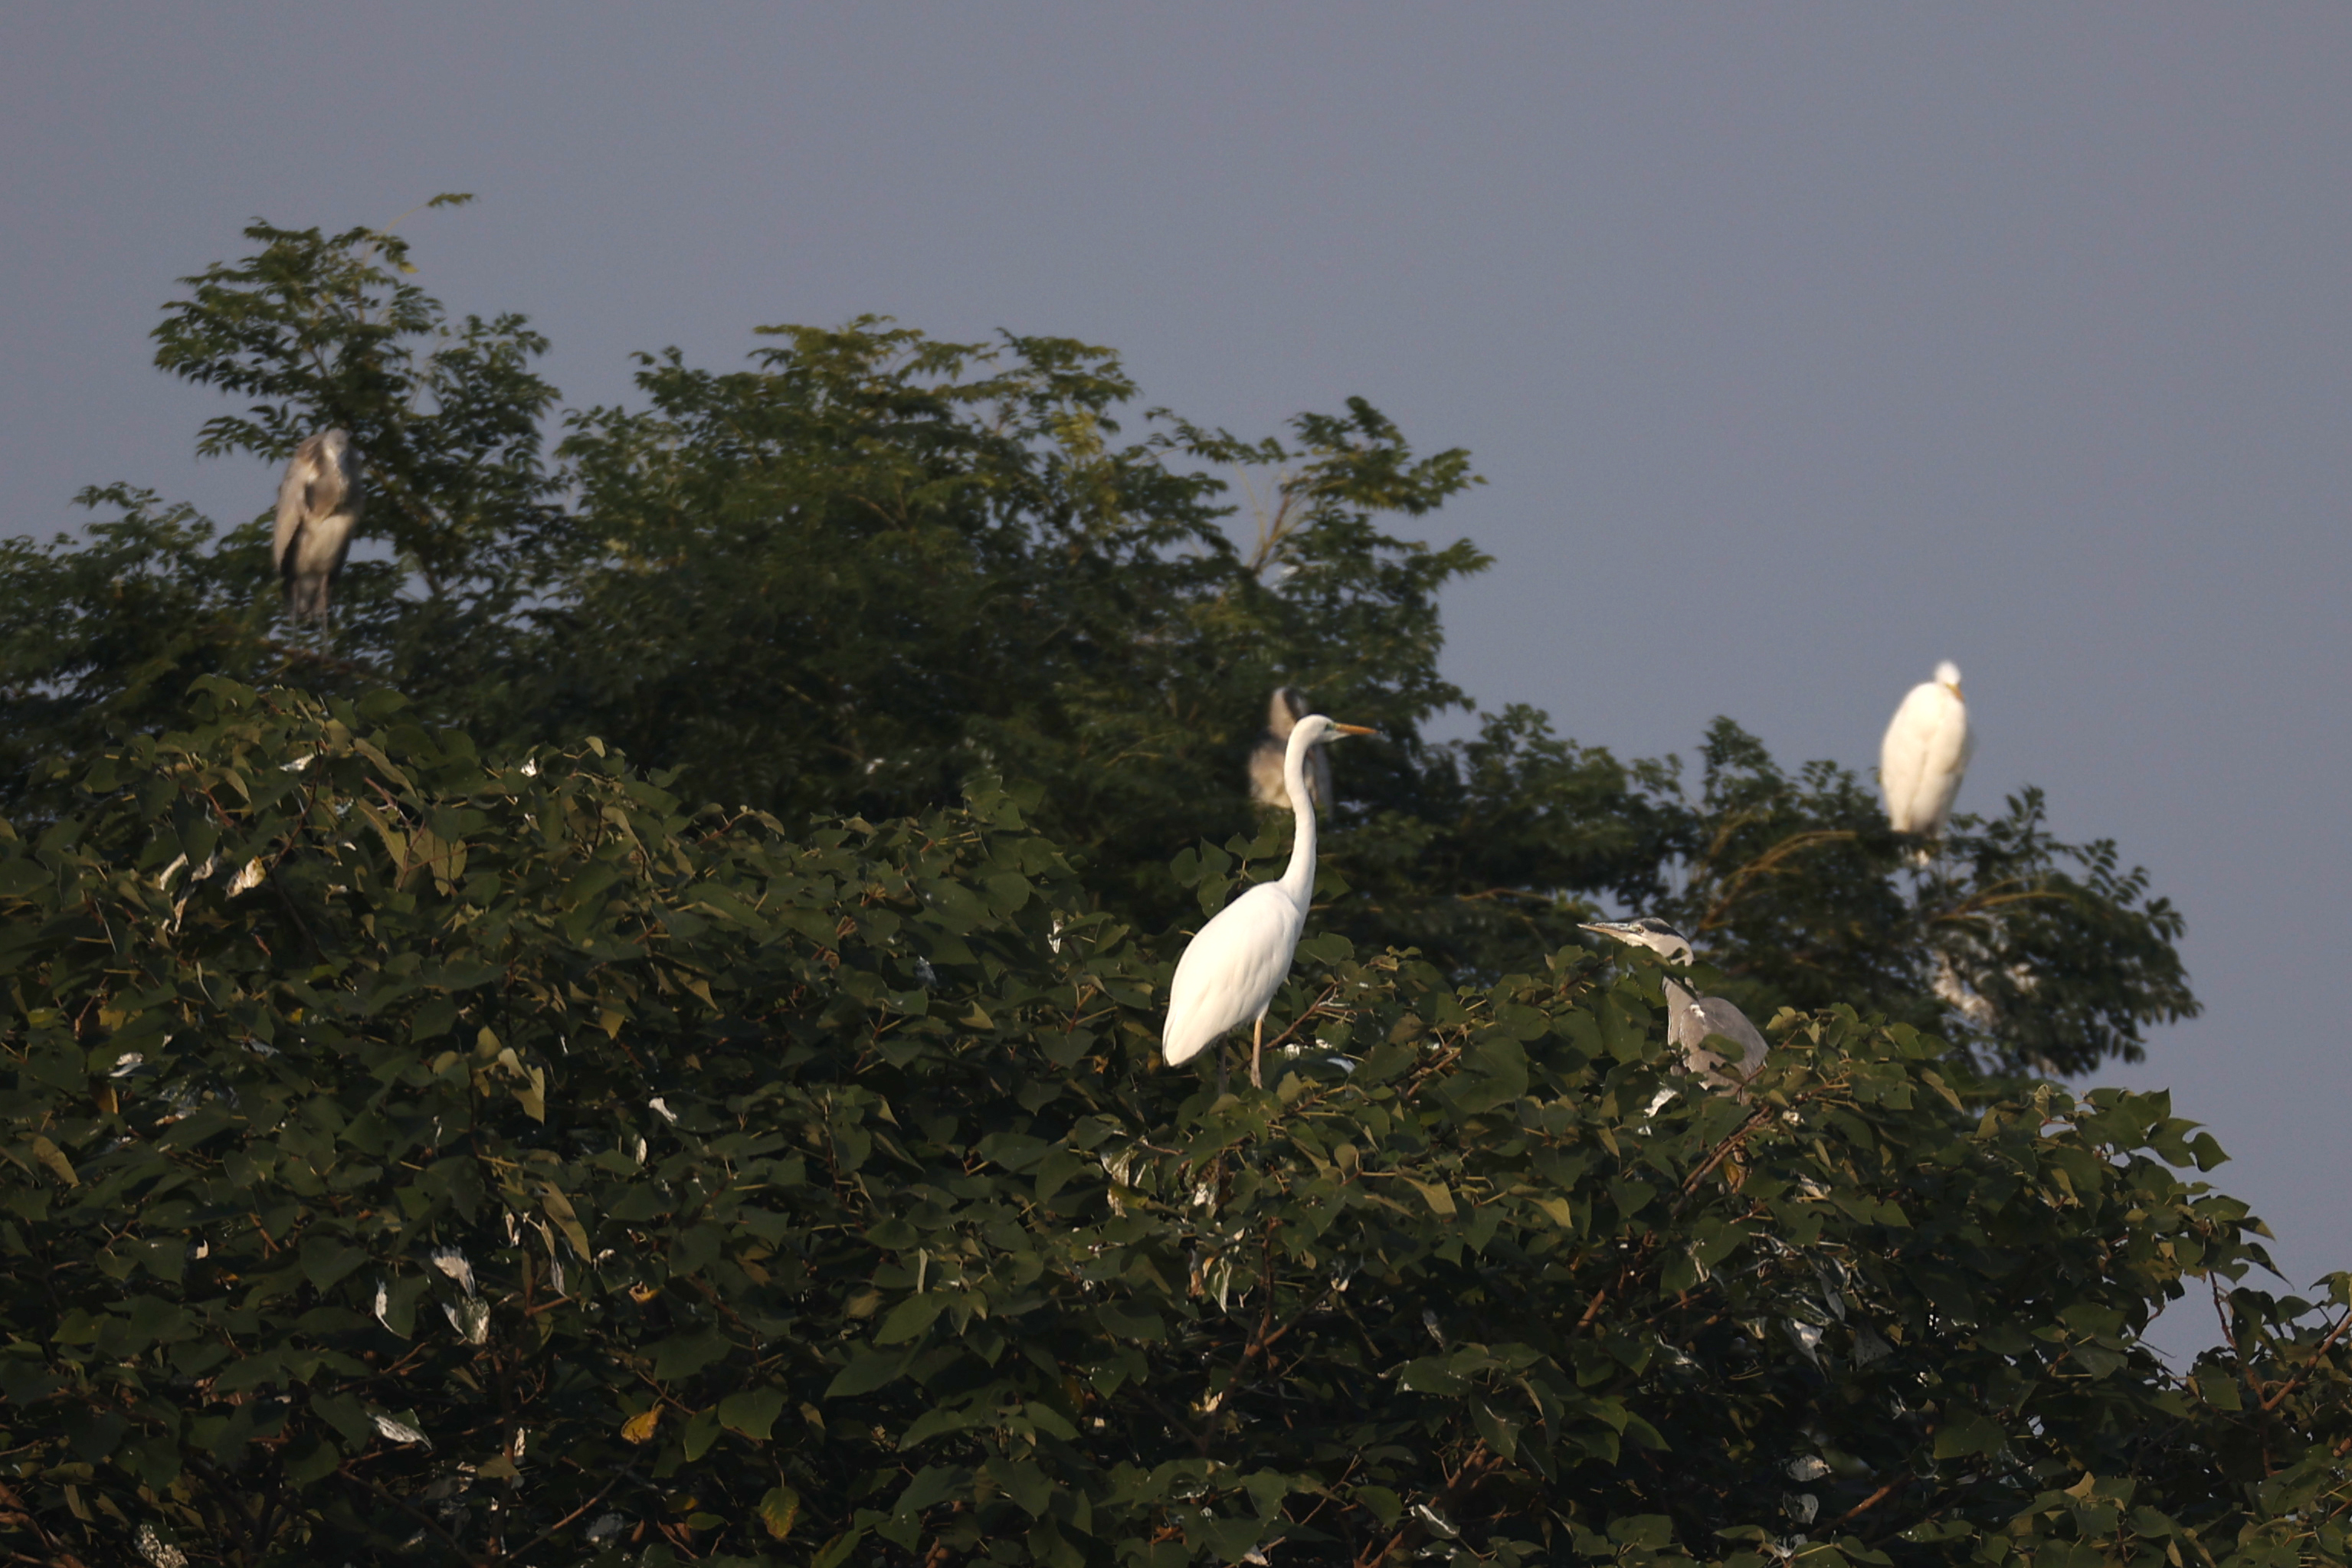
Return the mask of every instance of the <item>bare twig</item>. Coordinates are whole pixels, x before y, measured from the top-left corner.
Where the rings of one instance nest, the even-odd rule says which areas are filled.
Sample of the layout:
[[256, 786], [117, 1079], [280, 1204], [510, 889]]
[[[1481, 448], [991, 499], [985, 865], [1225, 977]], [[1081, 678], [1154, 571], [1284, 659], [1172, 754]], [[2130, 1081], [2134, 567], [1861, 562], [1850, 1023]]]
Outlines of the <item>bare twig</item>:
[[1910, 1483], [1914, 1477], [1906, 1470], [1898, 1474], [1835, 1520], [1832, 1524], [1843, 1524], [1879, 1504]]
[[517, 1549], [511, 1555], [516, 1558], [520, 1558], [549, 1540], [600, 1503], [624, 1479], [634, 1477], [634, 1469], [625, 1469], [614, 1477], [586, 1502], [549, 1527], [539, 1535]]
[[2348, 1326], [2352, 1326], [2352, 1311], [2348, 1311], [2326, 1337], [2314, 1353], [2310, 1363], [2293, 1376], [2272, 1396], [2262, 1402], [2259, 1407], [2264, 1414], [2272, 1411], [2297, 1386], [2301, 1384], [2314, 1367], [2317, 1366]]
[[1791, 834], [1723, 880], [1720, 892], [1697, 924], [1701, 932], [1715, 928], [1749, 883], [1778, 872], [1785, 862], [1806, 851], [1826, 843], [1851, 841], [1858, 835], [1847, 830], [1822, 830]]

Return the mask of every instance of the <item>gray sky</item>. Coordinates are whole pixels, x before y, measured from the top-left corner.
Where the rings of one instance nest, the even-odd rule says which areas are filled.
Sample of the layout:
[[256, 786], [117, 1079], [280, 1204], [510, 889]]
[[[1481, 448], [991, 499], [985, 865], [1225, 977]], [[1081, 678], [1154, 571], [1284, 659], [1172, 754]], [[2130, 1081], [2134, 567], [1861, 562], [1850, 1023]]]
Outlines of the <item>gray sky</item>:
[[[941, 336], [1063, 333], [1119, 348], [1150, 399], [1244, 434], [1363, 393], [1427, 447], [1468, 444], [1491, 484], [1436, 520], [1496, 554], [1499, 569], [1449, 597], [1449, 673], [1486, 703], [1535, 702], [1575, 737], [1632, 756], [1691, 748], [1711, 715], [1730, 713], [1790, 761], [1825, 756], [1866, 769], [1893, 704], [1943, 656], [1961, 663], [1981, 741], [1961, 809], [2043, 784], [2062, 833], [2111, 835], [2189, 915], [2188, 958], [2208, 1017], [2160, 1035], [2131, 1083], [2165, 1086], [2236, 1155], [2219, 1180], [2270, 1218], [2292, 1280], [2352, 1264], [2352, 1052], [2336, 1020], [2352, 850], [2347, 394], [2352, 389], [2352, 8], [2335, 3], [2241, 7], [1874, 5], [954, 7], [11, 6], [0, 15], [1, 525], [47, 533], [79, 485], [123, 478], [241, 518], [269, 499], [268, 474], [188, 455], [215, 400], [149, 369], [147, 335], [177, 276], [241, 252], [240, 225], [382, 225], [438, 191], [478, 192], [478, 206], [407, 218], [425, 286], [460, 310], [522, 309], [555, 340], [550, 374], [575, 403], [626, 396], [626, 351], [677, 344], [703, 364], [733, 363], [754, 324], [887, 313]], [[2178, 1348], [2207, 1334], [2206, 1312], [2163, 1333]]]

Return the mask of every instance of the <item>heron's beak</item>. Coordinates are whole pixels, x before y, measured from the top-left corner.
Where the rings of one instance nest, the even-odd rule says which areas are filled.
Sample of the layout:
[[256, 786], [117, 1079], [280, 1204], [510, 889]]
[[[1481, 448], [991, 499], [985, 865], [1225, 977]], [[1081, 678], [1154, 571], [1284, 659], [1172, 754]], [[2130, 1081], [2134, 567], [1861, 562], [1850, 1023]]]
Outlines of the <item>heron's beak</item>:
[[1578, 929], [1592, 933], [1615, 936], [1631, 928], [1623, 923], [1580, 923]]
[[1379, 733], [1376, 729], [1367, 727], [1339, 723], [1335, 721], [1331, 726], [1329, 733], [1334, 737], [1353, 737], [1374, 736]]

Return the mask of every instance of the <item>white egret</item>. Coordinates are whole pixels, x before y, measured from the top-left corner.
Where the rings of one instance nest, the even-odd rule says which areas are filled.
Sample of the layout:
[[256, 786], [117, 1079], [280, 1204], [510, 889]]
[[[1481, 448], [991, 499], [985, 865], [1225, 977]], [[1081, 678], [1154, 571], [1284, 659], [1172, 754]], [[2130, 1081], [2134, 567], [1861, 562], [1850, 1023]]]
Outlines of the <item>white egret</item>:
[[1309, 753], [1325, 738], [1373, 734], [1368, 727], [1338, 723], [1320, 714], [1297, 717], [1286, 739], [1283, 778], [1297, 827], [1289, 865], [1279, 879], [1253, 885], [1233, 900], [1195, 934], [1177, 963], [1162, 1033], [1163, 1055], [1171, 1066], [1190, 1060], [1243, 1021], [1254, 1021], [1252, 1085], [1261, 1086], [1264, 1014], [1290, 967], [1311, 903], [1316, 870], [1317, 820], [1306, 777]]
[[[1284, 776], [1287, 741], [1297, 724], [1311, 711], [1306, 696], [1294, 687], [1277, 687], [1270, 698], [1266, 726], [1251, 755], [1249, 769], [1252, 796], [1256, 804], [1274, 810], [1285, 809], [1290, 804]], [[1329, 758], [1318, 747], [1309, 756], [1307, 779], [1310, 795], [1318, 810], [1329, 810], [1332, 795]]]
[[[1667, 1009], [1669, 1041], [1680, 1050], [1692, 1073], [1720, 1088], [1736, 1088], [1763, 1066], [1769, 1045], [1745, 1014], [1726, 998], [1698, 996], [1670, 973], [1662, 978]], [[1687, 938], [1667, 923], [1651, 916], [1634, 919], [1580, 925], [1580, 929], [1604, 935], [1629, 945], [1648, 948], [1672, 964], [1689, 965], [1695, 953]], [[1741, 1060], [1727, 1069], [1725, 1057], [1706, 1043], [1715, 1038], [1738, 1047]]]
[[[1938, 665], [1934, 679], [1913, 687], [1896, 711], [1883, 738], [1880, 780], [1890, 821], [1897, 832], [1940, 838], [1974, 747], [1958, 666], [1947, 660]], [[1914, 856], [1924, 864], [1929, 854], [1922, 848]]]
[[273, 565], [283, 584], [288, 615], [296, 622], [310, 621], [325, 626], [331, 589], [342, 567], [363, 507], [358, 460], [346, 432], [337, 427], [315, 434], [299, 443], [288, 465], [279, 486], [273, 547]]

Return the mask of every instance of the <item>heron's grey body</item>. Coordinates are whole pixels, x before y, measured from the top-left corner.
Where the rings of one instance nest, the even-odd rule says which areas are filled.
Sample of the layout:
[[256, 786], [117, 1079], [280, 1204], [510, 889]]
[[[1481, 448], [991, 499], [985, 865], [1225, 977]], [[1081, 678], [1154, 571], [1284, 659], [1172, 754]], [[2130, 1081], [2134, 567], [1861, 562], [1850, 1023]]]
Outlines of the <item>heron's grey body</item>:
[[289, 461], [278, 489], [272, 561], [284, 587], [287, 612], [293, 621], [325, 624], [333, 584], [342, 567], [363, 506], [357, 457], [346, 431], [331, 428], [303, 440]]
[[[1743, 1082], [1761, 1066], [1769, 1047], [1757, 1029], [1734, 1004], [1723, 998], [1696, 996], [1669, 976], [1663, 982], [1670, 1014], [1669, 1038], [1682, 1051], [1695, 1074], [1721, 1088]], [[1724, 1058], [1706, 1042], [1717, 1038], [1738, 1048], [1741, 1059], [1727, 1071]]]
[[[1290, 809], [1285, 777], [1286, 744], [1297, 722], [1311, 711], [1307, 697], [1294, 687], [1278, 687], [1270, 697], [1266, 727], [1254, 749], [1250, 763], [1252, 796], [1257, 804], [1276, 810]], [[1318, 811], [1328, 810], [1331, 797], [1330, 763], [1319, 747], [1308, 758], [1307, 780], [1309, 794]]]
[[[1726, 998], [1698, 995], [1670, 974], [1662, 979], [1667, 1007], [1669, 1040], [1680, 1051], [1693, 1073], [1718, 1088], [1738, 1088], [1761, 1068], [1769, 1049], [1767, 1041], [1737, 1006]], [[1695, 955], [1688, 940], [1664, 921], [1643, 916], [1633, 920], [1587, 924], [1579, 927], [1656, 952], [1670, 963], [1688, 964]], [[1738, 1048], [1739, 1061], [1728, 1063], [1723, 1054], [1707, 1042], [1716, 1039]]]

